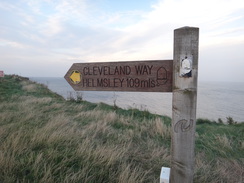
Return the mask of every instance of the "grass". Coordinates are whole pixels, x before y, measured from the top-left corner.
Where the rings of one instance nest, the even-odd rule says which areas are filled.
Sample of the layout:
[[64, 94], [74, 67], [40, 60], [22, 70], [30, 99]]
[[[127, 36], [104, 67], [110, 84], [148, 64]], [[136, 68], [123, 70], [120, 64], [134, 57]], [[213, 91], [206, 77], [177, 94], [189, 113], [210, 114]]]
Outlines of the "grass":
[[[13, 75], [7, 75], [0, 82], [0, 182], [78, 182], [93, 183], [112, 182], [116, 183], [159, 182], [161, 166], [170, 167], [171, 118], [152, 114], [147, 111], [140, 111], [136, 109], [125, 110], [101, 103], [95, 104], [84, 101], [67, 101], [58, 95], [50, 91], [45, 86], [30, 81], [26, 78]], [[198, 119], [196, 131], [196, 156], [194, 182], [243, 182], [244, 168], [244, 123], [227, 125], [208, 120]]]

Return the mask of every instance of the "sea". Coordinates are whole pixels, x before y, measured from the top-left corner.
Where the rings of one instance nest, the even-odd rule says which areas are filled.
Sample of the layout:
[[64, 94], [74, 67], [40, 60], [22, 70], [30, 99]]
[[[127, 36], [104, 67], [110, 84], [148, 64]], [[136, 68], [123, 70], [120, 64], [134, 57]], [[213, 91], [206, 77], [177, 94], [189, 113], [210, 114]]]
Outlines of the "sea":
[[[74, 91], [64, 78], [60, 77], [30, 77], [31, 80], [45, 85], [51, 90], [62, 96], [66, 99], [71, 97], [76, 98], [77, 95], [82, 96], [82, 99], [94, 103], [98, 103], [102, 102], [111, 105], [116, 105], [119, 107], [126, 109], [132, 108], [136, 108], [140, 110], [147, 110], [152, 113], [163, 115], [171, 117], [172, 115], [172, 93], [143, 92], [115, 92], [93, 91], [86, 91], [78, 92]], [[201, 118], [206, 119], [218, 121], [216, 120], [220, 119], [226, 123], [227, 117], [231, 117], [235, 121], [239, 123], [244, 121], [244, 82], [208, 82], [198, 81], [197, 106], [197, 118]]]

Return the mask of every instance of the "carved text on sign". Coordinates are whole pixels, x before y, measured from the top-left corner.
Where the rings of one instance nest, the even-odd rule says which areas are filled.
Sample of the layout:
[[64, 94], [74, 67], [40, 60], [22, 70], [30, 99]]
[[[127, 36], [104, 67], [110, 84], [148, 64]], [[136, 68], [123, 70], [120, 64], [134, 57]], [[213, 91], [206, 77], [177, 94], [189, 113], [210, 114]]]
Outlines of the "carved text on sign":
[[[75, 90], [106, 91], [138, 91], [167, 92], [172, 92], [172, 60], [165, 60], [163, 61], [145, 61], [123, 62], [116, 62], [94, 63], [81, 63], [73, 64], [72, 66], [65, 76], [65, 78], [69, 83]], [[81, 73], [80, 74], [81, 81], [75, 83], [73, 79], [79, 78], [77, 73]]]

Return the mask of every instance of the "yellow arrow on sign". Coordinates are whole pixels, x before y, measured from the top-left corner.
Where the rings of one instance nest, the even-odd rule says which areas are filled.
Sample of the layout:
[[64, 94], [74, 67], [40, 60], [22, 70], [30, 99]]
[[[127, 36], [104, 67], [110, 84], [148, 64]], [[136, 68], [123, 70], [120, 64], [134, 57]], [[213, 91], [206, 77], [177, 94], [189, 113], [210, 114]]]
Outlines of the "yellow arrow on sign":
[[79, 71], [75, 70], [74, 72], [73, 70], [70, 76], [70, 79], [73, 84], [77, 84], [80, 83], [81, 79], [81, 73]]

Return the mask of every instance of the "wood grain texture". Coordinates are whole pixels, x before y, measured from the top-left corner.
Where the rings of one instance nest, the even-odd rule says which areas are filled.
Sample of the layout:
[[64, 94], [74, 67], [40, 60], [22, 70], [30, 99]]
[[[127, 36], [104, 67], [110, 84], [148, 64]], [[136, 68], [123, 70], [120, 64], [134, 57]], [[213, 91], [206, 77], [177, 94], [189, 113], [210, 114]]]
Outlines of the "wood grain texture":
[[[77, 91], [122, 91], [145, 92], [172, 92], [172, 80], [173, 60], [148, 60], [146, 61], [139, 61], [117, 62], [108, 62], [74, 63], [68, 71], [65, 76], [65, 78], [70, 85]], [[73, 72], [80, 73], [81, 82], [72, 82], [71, 77]]]
[[194, 162], [195, 154], [194, 156], [195, 140], [196, 112], [197, 96], [197, 88], [198, 66], [198, 51], [199, 29], [191, 27], [183, 27], [174, 31], [174, 50], [173, 73], [173, 83], [172, 126], [171, 156], [171, 168], [170, 183], [189, 183], [193, 182], [194, 168]]

